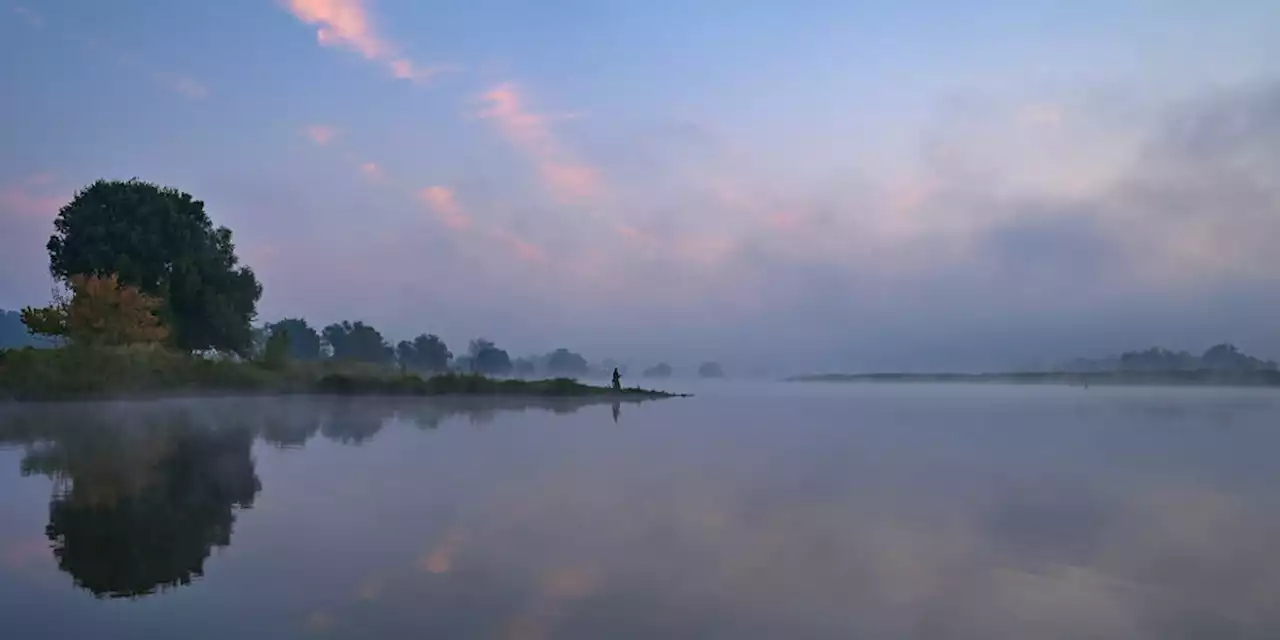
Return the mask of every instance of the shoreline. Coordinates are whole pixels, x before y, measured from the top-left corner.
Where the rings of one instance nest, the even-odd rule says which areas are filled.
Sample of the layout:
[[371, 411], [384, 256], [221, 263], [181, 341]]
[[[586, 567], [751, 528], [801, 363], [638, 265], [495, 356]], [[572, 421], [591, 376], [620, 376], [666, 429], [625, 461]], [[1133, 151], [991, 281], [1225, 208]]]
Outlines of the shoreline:
[[1009, 384], [1087, 386], [1168, 386], [1193, 387], [1280, 387], [1280, 372], [1267, 370], [1231, 372], [1208, 370], [1186, 370], [1182, 371], [1147, 372], [1131, 371], [1073, 373], [1059, 372], [949, 373], [926, 373], [813, 374], [786, 378], [783, 382], [818, 383], [942, 383], [965, 384]]
[[472, 373], [432, 373], [403, 372], [375, 365], [355, 363], [294, 363], [270, 368], [254, 362], [217, 361], [160, 349], [63, 349], [0, 351], [0, 402], [45, 401], [49, 402], [106, 399], [149, 399], [190, 397], [267, 396], [456, 397], [574, 398], [607, 401], [634, 401], [681, 397], [689, 395], [635, 387], [619, 389], [586, 384], [570, 378], [552, 378], [533, 380], [494, 378]]

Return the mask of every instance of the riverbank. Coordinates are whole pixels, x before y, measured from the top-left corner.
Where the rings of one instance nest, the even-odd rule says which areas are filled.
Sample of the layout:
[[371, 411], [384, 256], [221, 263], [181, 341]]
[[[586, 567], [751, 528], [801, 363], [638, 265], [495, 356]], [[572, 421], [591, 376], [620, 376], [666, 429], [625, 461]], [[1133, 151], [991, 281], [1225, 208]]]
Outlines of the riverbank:
[[167, 397], [193, 395], [288, 395], [303, 394], [356, 396], [516, 396], [634, 401], [675, 397], [683, 395], [634, 387], [620, 390], [584, 384], [568, 378], [537, 380], [494, 379], [480, 375], [454, 373], [426, 376], [369, 364], [330, 362], [294, 362], [268, 368], [259, 363], [208, 358], [152, 347], [130, 347], [102, 349], [77, 348], [0, 350], [0, 400], [76, 400], [129, 397]]
[[810, 375], [787, 378], [788, 382], [872, 383], [989, 383], [1012, 384], [1056, 384], [1078, 386], [1091, 385], [1206, 386], [1240, 386], [1261, 387], [1280, 386], [1280, 372], [1263, 370], [1257, 371], [1220, 371], [1203, 369], [1170, 371], [1116, 371], [1077, 373], [1055, 372], [1017, 372], [972, 374], [958, 373], [915, 374], [911, 373], [829, 374]]

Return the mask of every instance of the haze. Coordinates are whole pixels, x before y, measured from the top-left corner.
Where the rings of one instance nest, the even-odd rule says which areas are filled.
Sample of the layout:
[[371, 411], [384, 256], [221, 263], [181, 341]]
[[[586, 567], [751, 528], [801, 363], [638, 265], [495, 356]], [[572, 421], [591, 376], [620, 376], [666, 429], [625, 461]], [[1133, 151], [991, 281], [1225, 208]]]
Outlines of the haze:
[[655, 2], [631, 3], [368, 0], [229, 0], [213, 3], [0, 0], [0, 123], [0, 309], [45, 303], [52, 285], [44, 246], [58, 208], [93, 179], [137, 177], [189, 191], [235, 233], [239, 253], [264, 283], [259, 319], [366, 320], [395, 340], [433, 331], [457, 347], [482, 334], [516, 355], [568, 347], [594, 357], [798, 370], [987, 369], [1027, 366], [1156, 345], [1195, 350], [1226, 340], [1267, 359], [1280, 352], [1280, 4], [1271, 1], [1203, 2]]

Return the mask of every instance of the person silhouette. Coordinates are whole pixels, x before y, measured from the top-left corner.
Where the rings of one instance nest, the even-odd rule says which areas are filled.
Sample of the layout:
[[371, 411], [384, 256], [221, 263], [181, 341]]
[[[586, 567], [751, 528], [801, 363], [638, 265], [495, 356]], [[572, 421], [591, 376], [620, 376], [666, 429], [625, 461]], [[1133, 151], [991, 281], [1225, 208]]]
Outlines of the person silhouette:
[[621, 376], [618, 369], [615, 367], [612, 377], [612, 386], [615, 391], [622, 391], [621, 381]]

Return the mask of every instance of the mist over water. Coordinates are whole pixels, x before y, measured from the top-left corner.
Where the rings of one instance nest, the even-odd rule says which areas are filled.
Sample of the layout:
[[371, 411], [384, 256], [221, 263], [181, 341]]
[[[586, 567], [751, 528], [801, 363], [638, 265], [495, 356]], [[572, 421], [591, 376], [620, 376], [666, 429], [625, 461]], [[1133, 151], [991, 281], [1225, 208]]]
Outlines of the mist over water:
[[349, 401], [294, 398], [0, 406], [0, 613], [12, 638], [183, 637], [732, 638], [1280, 638], [1280, 559], [1274, 543], [1280, 533], [1279, 394], [1269, 390], [745, 383], [687, 382], [695, 398], [622, 405], [529, 405], [517, 400]]

